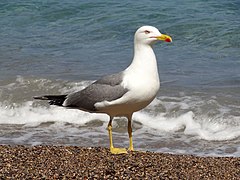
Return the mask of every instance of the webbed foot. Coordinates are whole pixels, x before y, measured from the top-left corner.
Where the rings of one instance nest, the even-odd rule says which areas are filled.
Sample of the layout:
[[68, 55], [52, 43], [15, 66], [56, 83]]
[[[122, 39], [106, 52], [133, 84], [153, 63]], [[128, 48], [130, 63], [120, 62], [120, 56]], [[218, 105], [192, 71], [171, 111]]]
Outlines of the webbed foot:
[[114, 154], [127, 154], [127, 152], [128, 154], [127, 149], [123, 148], [117, 148], [111, 147], [110, 150], [111, 153]]

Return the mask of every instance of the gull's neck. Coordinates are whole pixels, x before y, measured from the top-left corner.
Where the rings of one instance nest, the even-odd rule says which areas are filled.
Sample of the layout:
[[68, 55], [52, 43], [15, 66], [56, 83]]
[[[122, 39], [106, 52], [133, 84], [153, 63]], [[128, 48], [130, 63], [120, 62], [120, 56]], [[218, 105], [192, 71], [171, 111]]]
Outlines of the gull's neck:
[[152, 48], [151, 45], [146, 44], [142, 44], [138, 43], [135, 42], [134, 47], [134, 57], [132, 62], [128, 68], [125, 70], [129, 71], [133, 71], [135, 73], [142, 73], [146, 75], [152, 76], [152, 78], [154, 78], [158, 79], [158, 73], [156, 57]]

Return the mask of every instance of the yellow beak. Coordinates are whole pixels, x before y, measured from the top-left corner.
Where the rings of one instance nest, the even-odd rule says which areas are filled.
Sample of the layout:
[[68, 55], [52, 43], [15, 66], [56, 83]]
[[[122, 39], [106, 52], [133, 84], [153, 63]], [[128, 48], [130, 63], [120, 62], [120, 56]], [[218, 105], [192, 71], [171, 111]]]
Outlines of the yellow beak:
[[160, 40], [167, 42], [172, 42], [172, 38], [170, 36], [163, 34], [160, 35], [162, 36], [156, 36], [157, 39]]

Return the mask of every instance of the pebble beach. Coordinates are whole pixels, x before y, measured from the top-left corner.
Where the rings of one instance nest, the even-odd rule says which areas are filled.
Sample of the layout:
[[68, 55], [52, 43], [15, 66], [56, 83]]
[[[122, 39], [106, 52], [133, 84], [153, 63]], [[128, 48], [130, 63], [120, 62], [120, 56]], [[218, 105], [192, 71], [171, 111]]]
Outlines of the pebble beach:
[[[145, 0], [133, 1], [77, 1], [73, 0], [45, 1], [14, 0], [0, 2], [0, 68], [0, 180], [65, 179], [176, 179], [211, 179], [240, 180], [240, 25], [239, 0], [180, 1], [149, 1]], [[153, 46], [157, 61], [161, 85], [160, 90], [153, 102], [141, 111], [134, 113], [132, 122], [134, 147], [138, 150], [127, 154], [114, 155], [109, 152], [109, 140], [107, 130], [109, 119], [108, 115], [88, 113], [74, 109], [66, 109], [49, 105], [45, 102], [36, 101], [32, 97], [48, 94], [68, 94], [81, 90], [101, 77], [124, 70], [132, 62], [134, 50], [134, 32], [143, 25], [151, 25], [172, 37], [173, 43], [159, 42]], [[127, 120], [122, 117], [116, 117], [113, 122], [113, 138], [115, 147], [128, 147]]]
[[189, 155], [176, 155], [164, 153], [146, 152], [129, 152], [128, 154], [112, 155], [107, 148], [99, 147], [89, 147], [65, 146], [18, 146], [0, 145], [0, 179], [240, 179], [240, 158], [236, 157], [201, 157]]

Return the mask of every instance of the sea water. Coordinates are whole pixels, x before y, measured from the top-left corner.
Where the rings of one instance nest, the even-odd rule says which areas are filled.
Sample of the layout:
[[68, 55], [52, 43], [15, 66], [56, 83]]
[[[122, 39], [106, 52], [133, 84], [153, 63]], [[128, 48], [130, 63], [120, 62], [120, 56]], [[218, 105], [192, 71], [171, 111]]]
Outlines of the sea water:
[[[0, 3], [0, 140], [0, 144], [23, 145], [38, 145], [43, 144], [60, 145], [95, 146], [108, 147], [108, 134], [106, 128], [109, 118], [106, 114], [92, 114], [77, 110], [71, 110], [53, 106], [48, 106], [46, 102], [33, 101], [32, 96], [47, 94], [67, 94], [82, 89], [102, 76], [120, 71], [127, 67], [131, 62], [133, 54], [133, 36], [137, 28], [143, 25], [151, 25], [157, 27], [161, 32], [172, 36], [173, 43], [159, 42], [153, 46], [158, 60], [158, 65], [161, 82], [161, 88], [155, 100], [146, 108], [133, 114], [133, 137], [134, 145], [137, 150], [206, 156], [240, 156], [240, 22], [240, 4], [238, 0], [208, 1], [146, 1], [79, 1], [67, 0], [50, 2], [45, 0], [38, 1], [14, 0]], [[113, 138], [116, 146], [128, 147], [127, 120], [123, 117], [115, 117], [113, 125]]]

